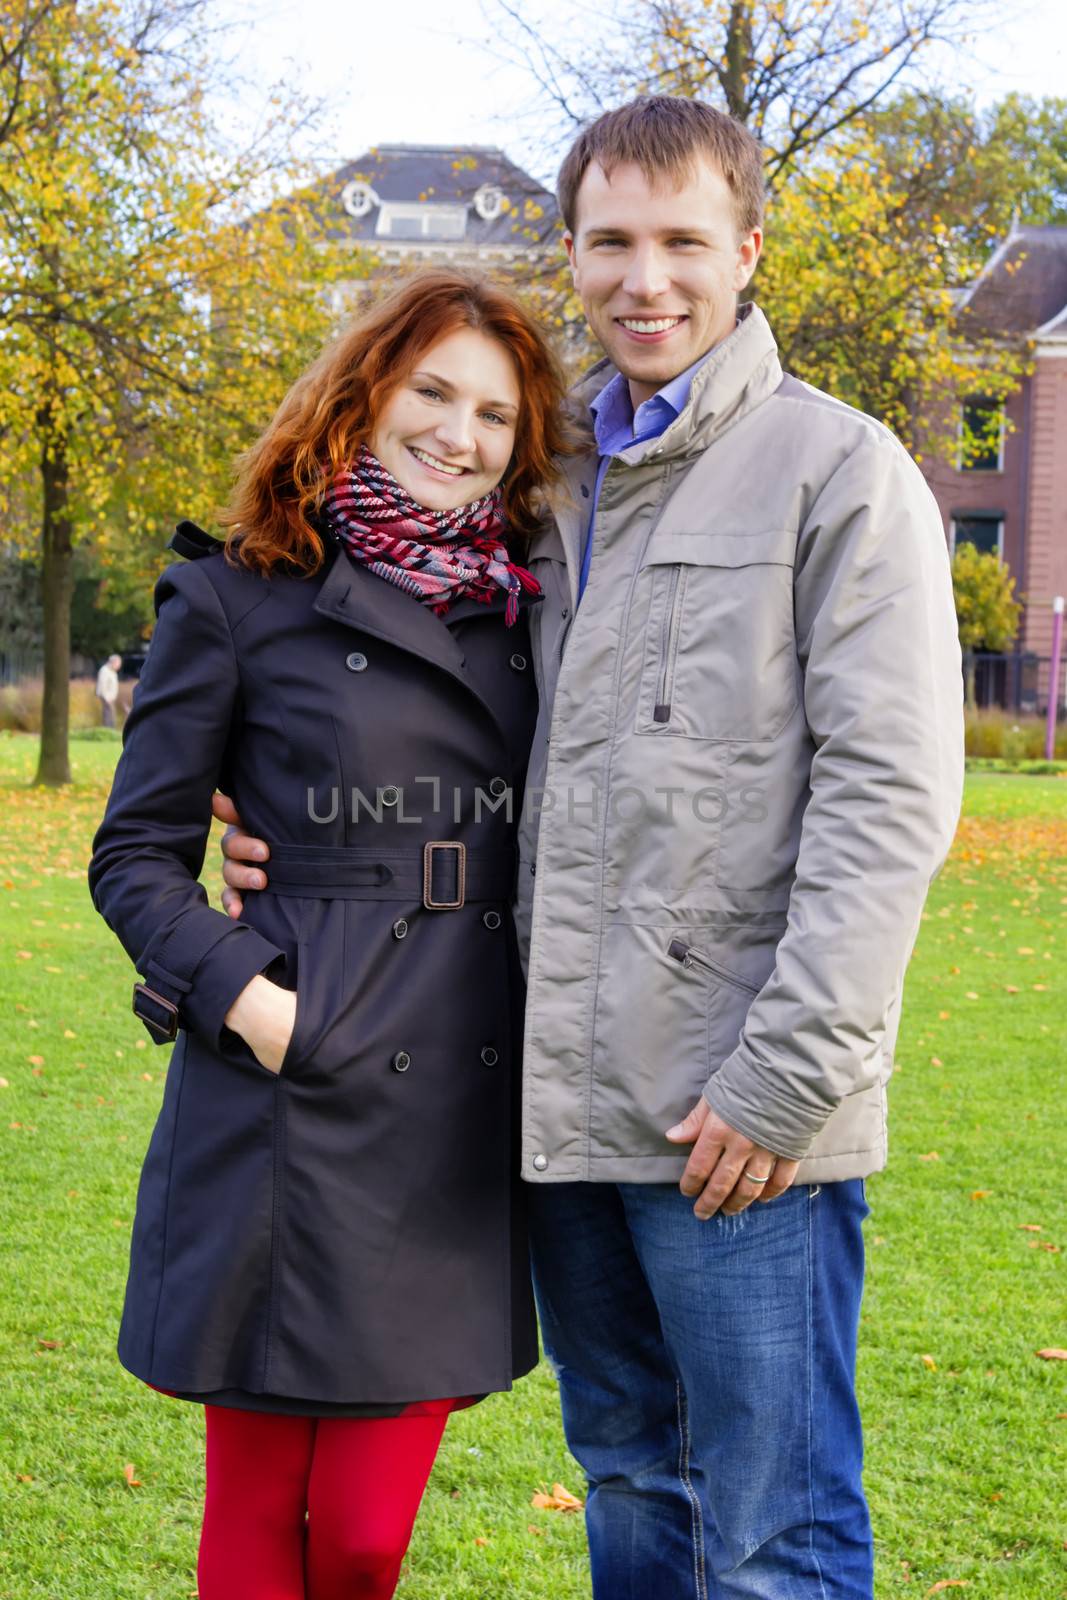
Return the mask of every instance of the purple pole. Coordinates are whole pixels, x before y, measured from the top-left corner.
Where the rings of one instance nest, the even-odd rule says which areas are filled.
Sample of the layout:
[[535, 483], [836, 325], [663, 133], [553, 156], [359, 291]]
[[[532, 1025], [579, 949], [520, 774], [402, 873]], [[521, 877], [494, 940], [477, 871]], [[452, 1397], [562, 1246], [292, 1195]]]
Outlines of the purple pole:
[[1049, 695], [1048, 706], [1045, 751], [1046, 760], [1051, 761], [1054, 756], [1059, 697], [1059, 683], [1063, 630], [1064, 608], [1064, 596], [1056, 596], [1053, 603], [1053, 631], [1051, 651]]

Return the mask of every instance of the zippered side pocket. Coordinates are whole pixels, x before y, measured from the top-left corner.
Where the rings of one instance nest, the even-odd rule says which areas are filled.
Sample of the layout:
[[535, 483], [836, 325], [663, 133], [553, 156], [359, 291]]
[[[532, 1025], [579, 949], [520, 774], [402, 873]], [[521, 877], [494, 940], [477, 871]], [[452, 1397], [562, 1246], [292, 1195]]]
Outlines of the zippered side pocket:
[[760, 992], [758, 987], [747, 982], [718, 963], [704, 952], [680, 939], [672, 939], [668, 947], [668, 956], [687, 969], [697, 966], [711, 973], [724, 982], [742, 991], [754, 996]]

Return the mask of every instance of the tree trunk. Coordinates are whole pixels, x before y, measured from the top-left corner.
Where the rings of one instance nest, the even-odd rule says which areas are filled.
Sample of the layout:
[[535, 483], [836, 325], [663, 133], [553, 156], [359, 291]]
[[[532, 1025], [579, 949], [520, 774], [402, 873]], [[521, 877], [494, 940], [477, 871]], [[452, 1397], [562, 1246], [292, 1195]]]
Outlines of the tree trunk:
[[965, 707], [970, 712], [977, 711], [976, 690], [976, 657], [973, 651], [968, 650], [963, 652], [963, 658], [965, 693]]
[[730, 115], [747, 126], [750, 110], [748, 91], [752, 63], [753, 37], [752, 0], [732, 0], [729, 13], [724, 53], [724, 70], [718, 75]]
[[69, 471], [65, 439], [52, 430], [47, 412], [43, 414], [41, 466], [43, 498], [41, 584], [44, 648], [44, 678], [39, 763], [35, 779], [37, 785], [60, 786], [70, 783], [69, 734], [71, 607], [73, 588], [72, 526], [69, 505]]

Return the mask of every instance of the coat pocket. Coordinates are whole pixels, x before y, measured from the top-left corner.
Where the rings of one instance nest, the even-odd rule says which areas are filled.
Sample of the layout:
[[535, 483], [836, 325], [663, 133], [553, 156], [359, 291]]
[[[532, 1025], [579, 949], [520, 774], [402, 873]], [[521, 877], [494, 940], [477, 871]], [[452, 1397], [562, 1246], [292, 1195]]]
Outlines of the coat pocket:
[[791, 529], [754, 534], [660, 534], [650, 541], [640, 581], [648, 596], [636, 725], [636, 732], [711, 740], [760, 741], [776, 738], [795, 711], [799, 697], [799, 671], [795, 649], [792, 572], [796, 537]]
[[706, 985], [706, 1063], [708, 1075], [716, 1071], [736, 1047], [748, 1012], [759, 989], [727, 968], [701, 949], [675, 937], [669, 944], [668, 955], [686, 969], [695, 969], [704, 974]]

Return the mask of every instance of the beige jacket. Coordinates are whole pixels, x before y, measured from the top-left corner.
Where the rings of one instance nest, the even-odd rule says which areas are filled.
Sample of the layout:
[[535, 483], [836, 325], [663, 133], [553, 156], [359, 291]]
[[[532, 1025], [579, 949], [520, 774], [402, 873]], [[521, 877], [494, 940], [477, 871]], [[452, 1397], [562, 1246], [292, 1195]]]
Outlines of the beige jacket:
[[[753, 306], [697, 375], [687, 408], [660, 438], [633, 447], [610, 465], [601, 492], [588, 590], [577, 608], [577, 575], [597, 470], [595, 455], [573, 465], [552, 526], [537, 540], [530, 560], [546, 597], [533, 611], [534, 653], [542, 701], [521, 838], [519, 926], [529, 960], [522, 1173], [528, 1180], [676, 1181], [688, 1155], [663, 1137], [701, 1095], [732, 1126], [780, 1155], [803, 1160], [798, 1182], [866, 1176], [886, 1161], [885, 1100], [906, 969], [929, 884], [946, 854], [957, 822], [963, 769], [961, 668], [945, 541], [938, 510], [918, 470], [882, 425], [783, 373], [765, 316]], [[586, 405], [614, 371], [604, 362], [575, 393]]]

